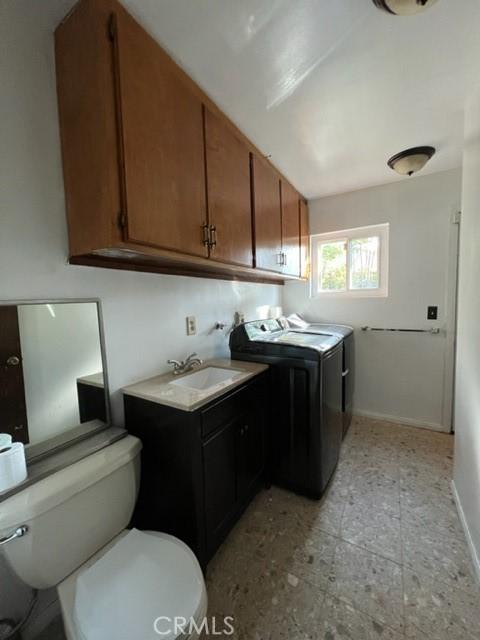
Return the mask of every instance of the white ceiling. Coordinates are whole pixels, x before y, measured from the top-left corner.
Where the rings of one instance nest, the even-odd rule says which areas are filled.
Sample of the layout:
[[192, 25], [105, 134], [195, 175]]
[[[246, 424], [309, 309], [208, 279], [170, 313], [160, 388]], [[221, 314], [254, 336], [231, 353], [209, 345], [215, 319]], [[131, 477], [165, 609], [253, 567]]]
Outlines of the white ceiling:
[[[292, 182], [308, 197], [338, 193], [408, 178], [399, 178], [385, 165], [389, 156], [410, 146], [433, 145], [439, 151], [422, 173], [432, 173], [460, 166], [463, 140], [463, 110], [466, 89], [474, 77], [480, 75], [480, 48], [477, 43], [480, 24], [480, 2], [476, 0], [441, 0], [425, 13], [410, 17], [395, 17], [378, 11], [370, 0], [124, 0], [124, 4], [182, 66]], [[47, 0], [58, 9], [65, 6], [65, 0]]]

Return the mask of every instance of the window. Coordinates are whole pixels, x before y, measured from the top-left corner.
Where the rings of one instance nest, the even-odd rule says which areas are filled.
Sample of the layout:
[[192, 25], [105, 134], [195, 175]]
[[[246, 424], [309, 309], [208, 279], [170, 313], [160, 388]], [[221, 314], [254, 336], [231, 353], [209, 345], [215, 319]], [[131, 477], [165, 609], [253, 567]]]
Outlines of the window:
[[388, 293], [388, 256], [389, 224], [382, 224], [311, 236], [311, 244], [312, 265], [311, 286], [311, 296], [366, 297], [386, 297]]

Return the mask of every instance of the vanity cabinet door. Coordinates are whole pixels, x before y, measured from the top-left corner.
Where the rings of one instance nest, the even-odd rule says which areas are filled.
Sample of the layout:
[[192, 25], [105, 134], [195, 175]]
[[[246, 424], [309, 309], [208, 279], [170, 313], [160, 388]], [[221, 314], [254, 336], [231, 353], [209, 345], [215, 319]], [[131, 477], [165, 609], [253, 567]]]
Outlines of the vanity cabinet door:
[[120, 140], [124, 174], [123, 190], [126, 210], [126, 240], [137, 243], [193, 255], [206, 257], [207, 250], [203, 243], [202, 226], [207, 217], [206, 206], [204, 154], [203, 112], [202, 101], [192, 90], [183, 74], [154, 40], [120, 7], [113, 15], [114, 23], [113, 35], [116, 85], [120, 128]]
[[238, 427], [238, 419], [234, 419], [214, 434], [203, 446], [205, 520], [207, 552], [212, 555], [231, 527], [236, 515], [237, 495], [237, 461], [236, 450]]
[[240, 419], [240, 425], [238, 433], [239, 442], [238, 451], [238, 488], [239, 500], [242, 501], [248, 497], [255, 488], [259, 479], [263, 473], [265, 464], [264, 418], [263, 411], [258, 414], [255, 410], [251, 410], [244, 417]]

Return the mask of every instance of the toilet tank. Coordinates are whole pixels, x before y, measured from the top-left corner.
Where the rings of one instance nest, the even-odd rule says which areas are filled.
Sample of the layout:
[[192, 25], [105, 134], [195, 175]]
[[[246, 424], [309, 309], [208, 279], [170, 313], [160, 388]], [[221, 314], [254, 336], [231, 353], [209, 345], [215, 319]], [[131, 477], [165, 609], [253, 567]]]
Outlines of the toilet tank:
[[141, 441], [130, 435], [28, 487], [1, 503], [0, 509], [0, 537], [9, 534], [22, 524], [28, 527], [27, 534], [0, 547], [14, 572], [27, 584], [35, 588], [43, 589], [58, 585], [66, 576], [79, 567], [127, 526], [133, 512], [139, 488]]

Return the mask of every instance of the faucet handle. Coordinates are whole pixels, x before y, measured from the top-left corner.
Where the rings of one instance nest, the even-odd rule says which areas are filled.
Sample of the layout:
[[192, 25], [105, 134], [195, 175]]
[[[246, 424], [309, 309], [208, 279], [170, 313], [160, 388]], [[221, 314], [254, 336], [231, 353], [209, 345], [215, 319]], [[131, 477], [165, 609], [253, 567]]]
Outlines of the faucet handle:
[[168, 361], [167, 359], [167, 364], [173, 365], [174, 369], [173, 370], [174, 374], [175, 374], [181, 371], [184, 365], [184, 363], [174, 359], [169, 359]]
[[191, 361], [192, 359], [197, 357], [197, 353], [195, 352], [191, 353], [193, 354], [188, 355], [186, 359], [185, 360], [185, 364]]

